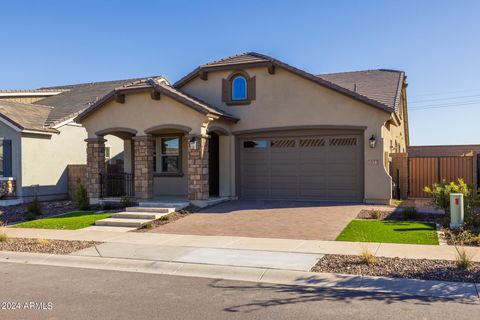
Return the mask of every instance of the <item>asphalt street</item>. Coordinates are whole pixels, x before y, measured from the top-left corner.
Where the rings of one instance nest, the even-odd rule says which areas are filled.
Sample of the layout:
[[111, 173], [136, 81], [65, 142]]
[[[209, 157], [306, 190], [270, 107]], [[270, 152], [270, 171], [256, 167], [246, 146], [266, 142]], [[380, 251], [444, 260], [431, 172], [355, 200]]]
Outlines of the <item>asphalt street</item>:
[[199, 278], [73, 268], [0, 263], [0, 319], [168, 319], [194, 320], [210, 319], [337, 319], [477, 319], [480, 315], [480, 302], [470, 302], [370, 292], [348, 291], [344, 290], [232, 281]]

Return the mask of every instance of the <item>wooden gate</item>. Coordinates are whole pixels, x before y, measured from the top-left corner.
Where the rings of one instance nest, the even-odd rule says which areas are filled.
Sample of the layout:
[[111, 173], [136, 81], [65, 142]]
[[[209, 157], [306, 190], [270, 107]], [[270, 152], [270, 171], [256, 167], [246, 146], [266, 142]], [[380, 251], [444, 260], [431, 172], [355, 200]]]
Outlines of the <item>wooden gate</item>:
[[449, 181], [455, 181], [460, 178], [464, 179], [467, 184], [471, 184], [474, 182], [473, 175], [473, 157], [469, 156], [453, 156], [449, 157], [409, 157], [409, 198], [422, 198], [430, 196], [423, 192], [424, 186], [432, 186], [432, 184], [444, 180]]

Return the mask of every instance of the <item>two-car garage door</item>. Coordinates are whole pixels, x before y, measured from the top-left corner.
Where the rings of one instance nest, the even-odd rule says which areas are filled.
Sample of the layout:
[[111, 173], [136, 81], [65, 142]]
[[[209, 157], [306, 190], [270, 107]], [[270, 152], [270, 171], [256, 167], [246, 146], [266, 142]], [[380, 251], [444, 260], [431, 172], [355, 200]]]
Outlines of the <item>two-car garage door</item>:
[[282, 132], [271, 135], [257, 136], [239, 139], [240, 163], [240, 187], [241, 197], [247, 199], [287, 199], [310, 200], [350, 201], [363, 201], [363, 140], [361, 134], [323, 135], [319, 134], [298, 136], [288, 132]]

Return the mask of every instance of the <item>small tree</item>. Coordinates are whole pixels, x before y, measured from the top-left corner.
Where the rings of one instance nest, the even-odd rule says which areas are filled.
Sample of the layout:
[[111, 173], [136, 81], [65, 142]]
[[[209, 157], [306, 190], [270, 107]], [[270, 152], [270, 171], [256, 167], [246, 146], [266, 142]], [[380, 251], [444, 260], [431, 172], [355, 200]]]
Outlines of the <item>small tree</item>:
[[75, 199], [77, 208], [81, 210], [89, 210], [90, 204], [89, 206], [89, 201], [86, 188], [82, 185], [80, 178], [78, 178], [77, 181], [76, 195]]

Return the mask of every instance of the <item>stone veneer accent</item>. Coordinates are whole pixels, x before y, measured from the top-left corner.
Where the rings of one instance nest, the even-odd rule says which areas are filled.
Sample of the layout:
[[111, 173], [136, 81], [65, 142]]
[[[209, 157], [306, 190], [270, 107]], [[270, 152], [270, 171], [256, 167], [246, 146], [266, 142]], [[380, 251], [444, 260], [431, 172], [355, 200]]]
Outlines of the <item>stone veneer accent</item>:
[[153, 196], [153, 165], [154, 158], [153, 158], [155, 147], [155, 139], [151, 136], [133, 136], [134, 146], [134, 187], [135, 197], [141, 199], [147, 199]]
[[105, 139], [101, 138], [90, 138], [85, 140], [87, 143], [87, 160], [86, 181], [86, 185], [87, 193], [89, 198], [100, 198], [101, 193], [100, 174], [105, 173]]
[[209, 169], [208, 138], [204, 137], [199, 137], [199, 146], [198, 150], [192, 150], [188, 142], [188, 199], [193, 201], [198, 200], [207, 200], [209, 197]]

